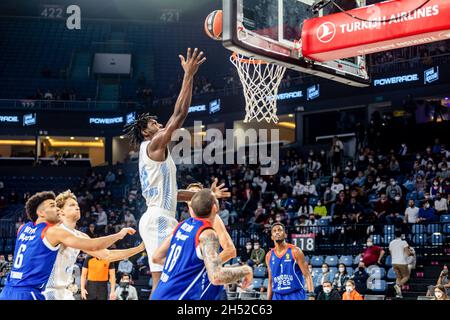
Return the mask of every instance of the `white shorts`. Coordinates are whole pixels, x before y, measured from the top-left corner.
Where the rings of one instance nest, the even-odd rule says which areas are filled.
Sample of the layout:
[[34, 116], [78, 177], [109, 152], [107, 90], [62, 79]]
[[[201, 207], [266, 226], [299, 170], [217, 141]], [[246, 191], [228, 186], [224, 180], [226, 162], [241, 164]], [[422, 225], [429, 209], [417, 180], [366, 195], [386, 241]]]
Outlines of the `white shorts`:
[[43, 293], [44, 297], [45, 295], [46, 300], [75, 300], [73, 293], [69, 290], [64, 288], [60, 289], [46, 289]]
[[175, 218], [175, 213], [156, 207], [149, 207], [139, 221], [139, 233], [144, 242], [148, 256], [150, 269], [151, 272], [161, 272], [164, 266], [152, 263], [152, 257], [157, 248], [159, 248], [167, 237], [170, 236], [173, 231], [178, 224], [178, 222]]

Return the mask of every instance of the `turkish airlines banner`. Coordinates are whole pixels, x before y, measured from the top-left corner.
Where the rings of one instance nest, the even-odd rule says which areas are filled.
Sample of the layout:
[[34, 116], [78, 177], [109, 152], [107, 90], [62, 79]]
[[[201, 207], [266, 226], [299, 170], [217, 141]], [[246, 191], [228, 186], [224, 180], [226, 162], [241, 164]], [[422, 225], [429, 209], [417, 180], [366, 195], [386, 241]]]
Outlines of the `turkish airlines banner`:
[[[432, 0], [420, 9], [413, 11], [427, 0], [392, 0], [348, 11], [344, 13], [338, 13], [322, 17], [305, 20], [302, 32], [302, 50], [304, 57], [320, 62], [334, 60], [362, 55], [450, 39], [450, 0]], [[363, 21], [356, 19], [351, 15], [369, 21]]]

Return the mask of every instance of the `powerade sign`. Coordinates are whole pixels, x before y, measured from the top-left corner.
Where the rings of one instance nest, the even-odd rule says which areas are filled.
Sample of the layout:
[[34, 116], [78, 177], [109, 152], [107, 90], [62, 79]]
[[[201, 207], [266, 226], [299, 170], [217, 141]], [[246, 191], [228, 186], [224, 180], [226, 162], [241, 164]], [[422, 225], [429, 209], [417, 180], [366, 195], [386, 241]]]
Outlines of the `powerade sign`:
[[4, 115], [0, 115], [0, 123], [19, 123], [20, 121], [18, 116]]
[[212, 114], [219, 112], [221, 109], [221, 103], [220, 99], [216, 99], [218, 100], [214, 100], [209, 103], [209, 113]]
[[439, 67], [434, 67], [424, 71], [424, 84], [429, 84], [439, 80]]
[[27, 114], [23, 116], [23, 126], [28, 126], [35, 125], [37, 122], [37, 117], [35, 113], [31, 114]]
[[120, 124], [124, 122], [124, 117], [115, 117], [113, 118], [89, 118], [89, 122], [90, 124], [103, 125], [109, 125]]
[[418, 74], [408, 74], [410, 75], [395, 76], [395, 77], [376, 79], [374, 81], [374, 85], [375, 87], [380, 86], [385, 86], [406, 83], [418, 81], [420, 80]]
[[320, 95], [320, 85], [318, 84], [313, 86], [312, 86], [307, 89], [307, 100], [313, 100], [319, 97]]
[[295, 99], [298, 98], [302, 98], [303, 96], [303, 91], [292, 91], [294, 92], [281, 93], [276, 96], [278, 101]]
[[126, 125], [128, 125], [134, 122], [136, 118], [136, 114], [137, 113], [133, 112], [126, 115]]
[[197, 106], [193, 106], [189, 107], [188, 112], [189, 113], [197, 112], [201, 112], [206, 111], [206, 105], [195, 105]]

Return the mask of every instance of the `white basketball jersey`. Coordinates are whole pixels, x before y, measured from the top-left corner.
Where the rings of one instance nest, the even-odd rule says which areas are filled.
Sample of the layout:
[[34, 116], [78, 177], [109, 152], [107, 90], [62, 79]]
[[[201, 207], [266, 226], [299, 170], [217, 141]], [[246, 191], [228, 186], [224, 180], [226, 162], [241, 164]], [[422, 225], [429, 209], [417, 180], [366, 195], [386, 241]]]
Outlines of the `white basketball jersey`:
[[[65, 289], [72, 283], [73, 279], [73, 272], [75, 263], [78, 256], [81, 250], [68, 247], [61, 245], [51, 274], [47, 283], [46, 290], [44, 291], [52, 290], [56, 290]], [[62, 224], [61, 227], [70, 232], [78, 236], [82, 235], [79, 231], [71, 229]]]
[[176, 166], [168, 149], [166, 160], [161, 162], [152, 160], [148, 157], [147, 151], [147, 147], [150, 141], [146, 141], [140, 144], [139, 163], [139, 170], [142, 193], [148, 207], [157, 207], [174, 213], [175, 214], [177, 202]]

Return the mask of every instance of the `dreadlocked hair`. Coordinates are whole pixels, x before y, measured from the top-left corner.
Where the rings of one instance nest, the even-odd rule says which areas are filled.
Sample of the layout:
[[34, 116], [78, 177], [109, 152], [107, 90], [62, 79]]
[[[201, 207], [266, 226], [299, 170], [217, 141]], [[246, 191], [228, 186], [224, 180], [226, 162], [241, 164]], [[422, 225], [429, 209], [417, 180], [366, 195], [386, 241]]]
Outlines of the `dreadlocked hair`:
[[148, 120], [157, 120], [157, 116], [152, 116], [148, 113], [143, 113], [138, 116], [133, 122], [129, 124], [124, 127], [125, 136], [130, 139], [130, 145], [136, 149], [145, 139], [142, 133], [142, 131], [146, 129], [148, 124]]

